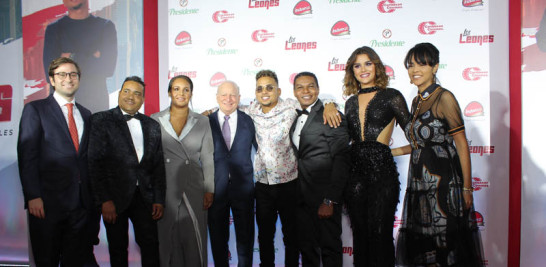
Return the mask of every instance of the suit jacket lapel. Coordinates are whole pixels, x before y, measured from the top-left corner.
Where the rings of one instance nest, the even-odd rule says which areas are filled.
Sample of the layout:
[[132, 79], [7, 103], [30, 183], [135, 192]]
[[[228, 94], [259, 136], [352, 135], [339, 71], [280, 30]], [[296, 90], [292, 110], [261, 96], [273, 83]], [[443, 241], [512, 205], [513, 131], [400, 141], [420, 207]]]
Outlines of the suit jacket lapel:
[[[243, 118], [241, 114], [242, 112], [238, 110], [236, 110], [237, 114], [237, 122], [235, 135], [233, 141], [232, 145], [231, 143], [231, 148], [233, 148], [237, 143], [238, 137], [242, 131], [246, 131], [247, 129], [247, 127], [243, 120], [242, 120]], [[227, 148], [227, 145], [226, 146]]]
[[[83, 107], [77, 103], [76, 104], [80, 112], [80, 114], [84, 123], [84, 127], [83, 131], [82, 138], [80, 141], [80, 148], [87, 148], [88, 138], [90, 126], [89, 119], [90, 115], [89, 117], [87, 113], [81, 112], [83, 111]], [[83, 153], [84, 151], [84, 149], [79, 149], [79, 154]]]
[[49, 108], [53, 117], [55, 118], [56, 123], [58, 123], [59, 127], [62, 131], [63, 132], [65, 137], [69, 142], [71, 145], [72, 150], [73, 148], [74, 153], [76, 153], [75, 147], [74, 147], [71, 136], [69, 131], [67, 122], [61, 109], [61, 108], [57, 102], [51, 94], [48, 98]]
[[[116, 123], [121, 131], [122, 135], [122, 138], [127, 142], [129, 147], [130, 147], [130, 151], [132, 151], [134, 156], [133, 155], [134, 159], [138, 161], [138, 157], [136, 151], [132, 138], [130, 131], [128, 127], [127, 122], [121, 111], [119, 107], [115, 108], [113, 113], [114, 117], [117, 121], [117, 123]], [[143, 130], [143, 139], [144, 137], [144, 128]], [[141, 124], [142, 126], [142, 121]]]
[[[209, 119], [211, 119], [216, 130], [220, 135], [221, 139], [221, 141], [224, 145], [225, 150], [228, 151], [227, 146], [224, 139], [223, 140], [223, 135], [221, 126], [220, 126], [218, 117], [219, 111], [217, 110], [209, 116]], [[215, 129], [210, 129], [213, 130]]]

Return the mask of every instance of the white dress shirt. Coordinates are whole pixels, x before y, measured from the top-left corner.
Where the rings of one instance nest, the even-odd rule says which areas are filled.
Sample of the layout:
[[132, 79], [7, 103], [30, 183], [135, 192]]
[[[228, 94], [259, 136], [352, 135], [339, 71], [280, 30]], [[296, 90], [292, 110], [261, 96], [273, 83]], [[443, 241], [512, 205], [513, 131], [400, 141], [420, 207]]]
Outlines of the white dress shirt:
[[[134, 119], [130, 119], [132, 120], [127, 121], [127, 124], [131, 134], [131, 136], [135, 150], [137, 154], [138, 161], [140, 162], [143, 156], [144, 150], [144, 144], [142, 128], [140, 120]], [[122, 110], [123, 115], [129, 115], [128, 113], [124, 111], [120, 108], [121, 112]]]
[[[230, 135], [231, 139], [229, 148], [233, 144], [237, 126], [237, 110], [236, 110], [230, 114], [228, 122], [230, 127]], [[225, 119], [226, 114], [224, 113], [220, 110], [218, 110], [218, 118], [220, 129], [222, 129]]]
[[[293, 142], [297, 149], [299, 149], [300, 138], [301, 132], [308, 118], [308, 114], [303, 114], [297, 118], [297, 122], [292, 138]], [[306, 108], [306, 110], [310, 113], [312, 108], [316, 103], [317, 102], [316, 100], [313, 104]]]
[[79, 111], [76, 105], [75, 98], [71, 101], [67, 101], [66, 99], [61, 96], [55, 91], [53, 95], [54, 98], [60, 106], [68, 126], [68, 107], [65, 105], [68, 103], [72, 103], [73, 105], [73, 115], [75, 122], [78, 134], [78, 140], [81, 144], [81, 141], [84, 129], [84, 122], [80, 112]]

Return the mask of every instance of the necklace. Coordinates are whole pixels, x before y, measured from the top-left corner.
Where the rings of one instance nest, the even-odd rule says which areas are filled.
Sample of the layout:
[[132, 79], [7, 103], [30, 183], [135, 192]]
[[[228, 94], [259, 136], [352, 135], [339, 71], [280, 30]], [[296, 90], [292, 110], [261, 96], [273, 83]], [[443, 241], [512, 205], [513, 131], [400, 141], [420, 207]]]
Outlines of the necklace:
[[374, 92], [378, 90], [379, 88], [374, 86], [372, 87], [366, 88], [362, 88], [358, 90], [358, 94], [362, 94]]
[[427, 100], [438, 91], [441, 87], [437, 86], [435, 90], [430, 93], [426, 92], [424, 97], [421, 93], [418, 93], [419, 98], [418, 103], [411, 122], [409, 133], [411, 140], [413, 144], [413, 147], [417, 147], [417, 142], [414, 133], [414, 124], [418, 115], [423, 102]]

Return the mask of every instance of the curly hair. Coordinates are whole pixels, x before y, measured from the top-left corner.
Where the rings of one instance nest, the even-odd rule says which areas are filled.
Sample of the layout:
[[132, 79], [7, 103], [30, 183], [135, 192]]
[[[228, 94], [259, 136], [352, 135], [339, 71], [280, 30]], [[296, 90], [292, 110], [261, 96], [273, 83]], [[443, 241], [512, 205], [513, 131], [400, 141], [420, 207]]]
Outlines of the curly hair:
[[389, 83], [389, 77], [387, 76], [385, 68], [380, 58], [376, 52], [371, 48], [367, 46], [362, 46], [364, 47], [357, 48], [351, 55], [347, 61], [343, 83], [343, 96], [349, 96], [353, 95], [357, 93], [360, 87], [359, 81], [355, 78], [353, 67], [355, 63], [357, 56], [364, 54], [368, 56], [370, 60], [375, 66], [375, 85], [381, 89], [385, 89]]
[[278, 80], [277, 76], [275, 72], [271, 70], [260, 70], [256, 75], [256, 81], [263, 77], [269, 77], [273, 79], [274, 79], [278, 87]]

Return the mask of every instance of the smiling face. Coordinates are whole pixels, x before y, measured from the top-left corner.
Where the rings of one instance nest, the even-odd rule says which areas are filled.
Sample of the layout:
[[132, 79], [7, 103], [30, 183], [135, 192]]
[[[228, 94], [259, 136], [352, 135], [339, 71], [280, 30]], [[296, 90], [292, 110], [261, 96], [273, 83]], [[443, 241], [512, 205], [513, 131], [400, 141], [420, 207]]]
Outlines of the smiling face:
[[67, 100], [72, 101], [79, 87], [79, 76], [75, 78], [71, 78], [69, 74], [64, 78], [59, 77], [58, 73], [79, 73], [75, 65], [70, 63], [65, 63], [60, 65], [54, 71], [54, 75], [49, 77], [52, 86], [54, 86], [56, 92], [61, 96]]
[[281, 93], [281, 90], [276, 82], [273, 78], [264, 76], [258, 79], [256, 83], [256, 89], [255, 96], [256, 94], [256, 99], [260, 104], [265, 112], [275, 107], [278, 102], [278, 99]]
[[315, 102], [318, 98], [319, 92], [319, 88], [314, 78], [310, 76], [299, 76], [294, 82], [294, 95], [297, 99], [301, 105], [302, 109], [306, 109]]
[[88, 1], [86, 0], [63, 0], [63, 3], [66, 8], [70, 10], [76, 10], [84, 7], [87, 8], [87, 5]]
[[171, 89], [168, 94], [171, 99], [171, 106], [179, 107], [182, 108], [187, 107], [191, 99], [192, 95], [192, 91], [189, 82], [182, 78], [178, 78], [172, 82], [172, 86]]
[[144, 90], [143, 86], [139, 83], [134, 81], [126, 81], [123, 85], [119, 93], [118, 100], [118, 104], [121, 109], [127, 113], [132, 115], [136, 114], [142, 105], [144, 100]]
[[433, 67], [426, 64], [420, 64], [415, 61], [415, 58], [412, 57], [410, 63], [407, 67], [409, 77], [411, 82], [417, 86], [419, 91], [421, 92], [429, 86], [435, 82], [435, 73], [437, 72], [439, 65], [437, 64]]
[[360, 88], [366, 88], [375, 86], [376, 73], [375, 68], [375, 64], [372, 62], [367, 54], [361, 54], [356, 57], [355, 63], [352, 66], [355, 78], [358, 82], [360, 84]]
[[224, 114], [229, 115], [237, 109], [240, 99], [239, 91], [235, 84], [231, 82], [224, 82], [218, 87], [217, 96], [216, 94], [218, 105], [219, 103], [219, 108]]

